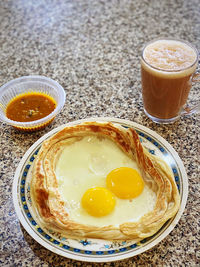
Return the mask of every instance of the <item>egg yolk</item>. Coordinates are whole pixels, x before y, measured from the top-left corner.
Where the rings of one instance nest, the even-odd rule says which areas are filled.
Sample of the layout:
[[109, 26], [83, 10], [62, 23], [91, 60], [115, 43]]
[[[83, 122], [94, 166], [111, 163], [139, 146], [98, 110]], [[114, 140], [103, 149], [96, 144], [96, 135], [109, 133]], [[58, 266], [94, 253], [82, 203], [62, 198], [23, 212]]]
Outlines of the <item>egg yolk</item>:
[[107, 176], [106, 180], [107, 188], [111, 191], [118, 197], [122, 199], [129, 199], [134, 198], [138, 196], [142, 193], [144, 187], [144, 183], [142, 178], [138, 172], [137, 170], [127, 167], [121, 167], [111, 171]]
[[82, 207], [91, 215], [97, 217], [99, 217], [107, 215], [112, 212], [115, 206], [116, 201], [114, 196], [112, 192], [111, 193], [108, 189], [101, 187], [95, 187], [87, 190], [84, 194], [81, 201]]

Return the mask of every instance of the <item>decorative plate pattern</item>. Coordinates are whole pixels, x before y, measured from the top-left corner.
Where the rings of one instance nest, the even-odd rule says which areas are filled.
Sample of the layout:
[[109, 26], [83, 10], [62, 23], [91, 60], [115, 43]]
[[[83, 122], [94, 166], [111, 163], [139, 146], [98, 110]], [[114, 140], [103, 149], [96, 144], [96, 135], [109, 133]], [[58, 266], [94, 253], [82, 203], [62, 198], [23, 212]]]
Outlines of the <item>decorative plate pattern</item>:
[[[188, 193], [188, 187], [187, 176], [182, 162], [177, 154], [171, 146], [160, 136], [146, 127], [130, 121], [112, 118], [88, 118], [90, 119], [81, 120], [66, 124], [53, 130], [41, 138], [26, 152], [19, 165], [16, 171], [13, 183], [13, 198], [15, 209], [19, 219], [26, 230], [35, 240], [48, 249], [60, 255], [73, 259], [92, 262], [104, 262], [120, 260], [137, 255], [151, 248], [158, 243], [170, 233], [177, 223], [181, 216], [185, 207]], [[30, 192], [31, 171], [34, 160], [37, 155], [43, 141], [64, 127], [78, 124], [85, 121], [110, 121], [114, 123], [119, 124], [126, 128], [131, 127], [136, 130], [144, 147], [148, 149], [151, 154], [160, 156], [166, 161], [173, 171], [175, 181], [177, 185], [181, 198], [181, 205], [179, 210], [175, 217], [167, 221], [163, 226], [156, 234], [137, 243], [130, 241], [111, 241], [96, 239], [78, 239], [65, 238], [58, 232], [53, 231], [44, 227], [42, 228], [38, 223], [32, 207]]]

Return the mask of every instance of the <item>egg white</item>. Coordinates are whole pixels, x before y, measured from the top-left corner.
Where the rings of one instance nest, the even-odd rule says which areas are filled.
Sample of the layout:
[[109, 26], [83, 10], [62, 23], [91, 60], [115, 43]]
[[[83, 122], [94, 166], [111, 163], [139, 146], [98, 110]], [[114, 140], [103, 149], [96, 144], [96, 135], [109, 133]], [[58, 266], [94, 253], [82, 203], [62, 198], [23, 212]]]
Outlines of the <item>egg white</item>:
[[98, 226], [113, 225], [117, 226], [125, 222], [133, 222], [137, 221], [145, 214], [153, 210], [156, 200], [156, 195], [149, 187], [145, 185], [142, 194], [131, 200], [124, 200], [116, 197], [116, 205], [114, 211], [108, 215], [101, 217], [94, 217], [89, 215], [81, 206], [81, 198], [87, 189], [98, 186], [106, 188], [106, 177], [109, 172], [116, 168], [123, 167], [130, 167], [135, 169], [140, 173], [136, 163], [131, 159], [112, 141], [106, 138], [99, 138], [95, 136], [87, 136], [76, 142], [65, 147], [60, 155], [55, 167], [55, 171], [59, 187], [59, 191], [63, 200], [64, 200], [66, 208], [70, 215], [70, 218], [78, 223], [85, 223], [83, 224]]

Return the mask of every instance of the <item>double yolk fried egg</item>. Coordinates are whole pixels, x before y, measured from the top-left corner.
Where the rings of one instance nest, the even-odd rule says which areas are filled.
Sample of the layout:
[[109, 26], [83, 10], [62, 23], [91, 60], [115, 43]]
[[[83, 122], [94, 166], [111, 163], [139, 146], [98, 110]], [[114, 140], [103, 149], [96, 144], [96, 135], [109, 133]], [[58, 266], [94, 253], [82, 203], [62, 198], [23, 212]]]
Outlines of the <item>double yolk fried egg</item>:
[[89, 225], [99, 226], [110, 225], [119, 225], [125, 222], [136, 222], [145, 214], [153, 210], [156, 202], [156, 194], [144, 183], [136, 163], [130, 158], [112, 141], [106, 138], [99, 138], [96, 136], [86, 136], [79, 140], [66, 146], [62, 151], [57, 161], [55, 171], [58, 183], [58, 189], [72, 220]]

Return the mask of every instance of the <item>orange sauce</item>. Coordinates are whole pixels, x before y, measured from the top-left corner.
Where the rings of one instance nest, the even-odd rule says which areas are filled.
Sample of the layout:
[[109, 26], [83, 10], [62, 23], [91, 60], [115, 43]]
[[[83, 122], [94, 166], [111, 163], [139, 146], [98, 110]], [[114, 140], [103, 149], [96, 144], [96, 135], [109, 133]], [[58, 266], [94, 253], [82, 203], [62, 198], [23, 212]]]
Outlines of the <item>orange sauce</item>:
[[27, 93], [21, 94], [12, 99], [8, 104], [6, 110], [6, 117], [14, 121], [23, 122], [28, 122], [37, 120], [47, 116], [48, 115], [55, 109], [56, 105], [56, 104], [55, 100], [51, 97], [43, 93], [33, 92], [29, 92]]

